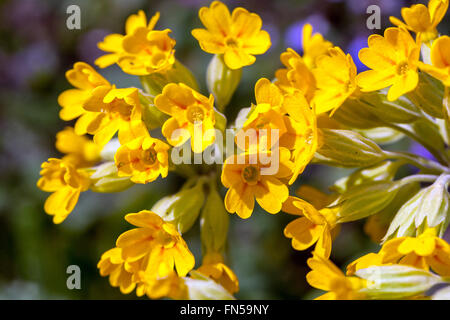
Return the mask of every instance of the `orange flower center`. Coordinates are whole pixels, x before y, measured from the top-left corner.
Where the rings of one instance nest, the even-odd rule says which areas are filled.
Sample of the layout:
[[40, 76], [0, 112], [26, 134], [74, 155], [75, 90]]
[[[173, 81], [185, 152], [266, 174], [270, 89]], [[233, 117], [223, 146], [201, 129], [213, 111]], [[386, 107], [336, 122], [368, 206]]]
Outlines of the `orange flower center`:
[[236, 39], [232, 38], [228, 38], [225, 42], [226, 45], [230, 47], [234, 48], [238, 47], [238, 43]]
[[397, 69], [396, 71], [398, 75], [402, 75], [406, 74], [407, 70], [408, 72], [409, 67], [407, 62], [402, 62], [398, 64]]
[[123, 120], [128, 121], [130, 118], [132, 112], [133, 106], [127, 103], [122, 99], [115, 98], [109, 105], [109, 112], [117, 115], [123, 119]]
[[244, 180], [246, 182], [250, 184], [255, 184], [259, 179], [260, 175], [258, 167], [254, 165], [247, 165], [242, 171], [242, 177]]
[[203, 108], [202, 108], [198, 106], [190, 106], [187, 110], [187, 117], [188, 121], [194, 124], [198, 122], [202, 122], [204, 118], [205, 114]]
[[153, 149], [155, 148], [151, 148], [144, 151], [142, 157], [142, 162], [146, 165], [151, 166], [155, 164], [157, 159], [157, 152]]

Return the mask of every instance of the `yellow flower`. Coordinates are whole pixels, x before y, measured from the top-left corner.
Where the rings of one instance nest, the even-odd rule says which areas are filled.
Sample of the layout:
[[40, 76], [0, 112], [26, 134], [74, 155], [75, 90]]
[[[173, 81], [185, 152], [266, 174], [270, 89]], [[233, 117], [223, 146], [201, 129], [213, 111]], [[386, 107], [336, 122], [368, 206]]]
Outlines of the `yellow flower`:
[[81, 136], [77, 135], [72, 127], [67, 127], [63, 130], [58, 132], [56, 136], [56, 146], [57, 150], [65, 154], [63, 160], [71, 163], [77, 167], [87, 167], [94, 164], [100, 160], [100, 150], [99, 146], [85, 136]]
[[418, 83], [417, 63], [419, 59], [420, 49], [406, 29], [396, 28], [387, 28], [384, 33], [384, 37], [376, 34], [372, 35], [368, 38], [368, 48], [361, 49], [359, 53], [359, 59], [367, 66], [373, 70], [365, 71], [357, 75], [357, 83], [363, 92], [367, 92], [379, 90], [390, 86], [387, 97], [389, 101], [394, 101], [402, 95], [415, 89]]
[[184, 278], [179, 277], [173, 270], [169, 275], [155, 279], [150, 277], [145, 272], [139, 271], [139, 282], [137, 283], [136, 292], [137, 296], [143, 296], [144, 294], [151, 299], [158, 299], [167, 297], [173, 299], [179, 299], [186, 300], [188, 296], [188, 289], [184, 282]]
[[315, 109], [316, 113], [319, 114], [327, 112], [331, 110], [331, 115], [343, 104], [345, 100], [357, 92], [356, 77], [357, 72], [356, 67], [350, 54], [345, 55], [345, 54], [339, 47], [335, 47], [328, 50], [327, 53], [321, 56], [316, 59], [316, 68], [312, 70], [316, 80], [317, 88], [314, 99]]
[[[278, 171], [274, 174], [263, 174], [264, 170], [274, 165], [274, 163], [263, 163], [261, 157], [261, 153], [247, 153], [231, 156], [224, 163], [221, 178], [222, 183], [228, 190], [225, 197], [225, 206], [228, 212], [233, 213], [237, 213], [241, 218], [246, 219], [250, 217], [253, 211], [255, 199], [262, 208], [266, 211], [273, 214], [277, 213], [281, 210], [282, 204], [288, 197], [288, 188], [280, 179], [286, 178], [292, 174], [291, 168], [292, 164], [289, 159], [291, 153], [285, 148], [279, 148], [279, 159], [273, 160], [278, 162]], [[273, 151], [268, 151], [269, 159]]]
[[[252, 132], [256, 133], [256, 143], [263, 149], [269, 150], [279, 139], [286, 131], [286, 127], [284, 121], [284, 109], [283, 104], [284, 98], [279, 88], [273, 84], [266, 78], [262, 78], [256, 83], [255, 88], [256, 105], [249, 115], [242, 128], [236, 135], [237, 144], [241, 149], [246, 150], [251, 146], [243, 139], [248, 132]], [[277, 130], [278, 137], [276, 140], [272, 135], [272, 130]]]
[[117, 63], [125, 73], [136, 75], [147, 75], [156, 72], [163, 72], [171, 68], [175, 61], [174, 52], [175, 40], [169, 37], [170, 30], [168, 29], [161, 31], [153, 29], [159, 18], [159, 13], [155, 14], [148, 23], [144, 12], [140, 10], [137, 15], [131, 15], [126, 22], [126, 35], [114, 34], [109, 35], [101, 42], [97, 45], [100, 49], [110, 53], [97, 59], [95, 62], [99, 67], [104, 68], [112, 64]]
[[419, 61], [419, 68], [424, 71], [428, 73], [437, 79], [439, 79], [446, 87], [450, 87], [450, 36], [442, 36], [433, 42], [431, 50], [431, 60], [432, 66]]
[[315, 299], [322, 300], [351, 300], [364, 298], [364, 294], [357, 291], [365, 287], [367, 281], [356, 277], [346, 277], [343, 272], [334, 265], [331, 261], [316, 254], [314, 254], [312, 258], [308, 259], [307, 264], [312, 270], [307, 274], [306, 278], [309, 284], [314, 287], [321, 290], [329, 291]]
[[310, 203], [318, 210], [322, 209], [331, 203], [335, 199], [335, 195], [329, 195], [312, 186], [308, 185], [302, 185], [296, 190], [295, 194], [300, 198]]
[[383, 257], [382, 262], [385, 263], [398, 263], [428, 270], [430, 268], [437, 273], [443, 276], [450, 276], [450, 245], [444, 240], [434, 235], [436, 231], [434, 228], [430, 228], [417, 237], [402, 237], [391, 239], [385, 243], [379, 253]]
[[120, 147], [115, 154], [115, 162], [118, 169], [118, 177], [131, 176], [131, 181], [144, 184], [156, 180], [160, 174], [163, 179], [168, 175], [168, 151], [170, 146], [158, 139], [153, 138], [147, 135], [135, 139]]
[[214, 142], [215, 138], [215, 130], [214, 132], [215, 118], [213, 105], [214, 103], [214, 98], [211, 94], [208, 98], [182, 83], [179, 84], [171, 83], [164, 87], [162, 93], [157, 96], [154, 101], [156, 107], [161, 111], [171, 116], [164, 124], [161, 131], [168, 141], [173, 146], [177, 146], [181, 145], [191, 138], [191, 145], [194, 152], [199, 153]]
[[129, 270], [136, 274], [143, 270], [145, 278], [154, 279], [169, 276], [175, 268], [179, 276], [185, 276], [194, 266], [195, 262], [194, 257], [188, 248], [187, 245], [173, 224], [167, 223], [159, 216], [151, 211], [143, 210], [138, 213], [126, 214], [125, 219], [130, 223], [138, 228], [130, 230], [120, 235], [116, 242], [116, 246], [122, 249], [122, 257], [128, 263], [134, 267]]
[[336, 214], [335, 210], [325, 208], [318, 210], [312, 205], [301, 199], [291, 196], [283, 203], [282, 210], [284, 212], [295, 215], [300, 215], [303, 216], [289, 223], [284, 230], [284, 235], [288, 238], [292, 239], [292, 247], [296, 250], [302, 251], [310, 247], [316, 243], [315, 249], [315, 253], [327, 259], [330, 256], [332, 243], [332, 231], [336, 224]]
[[46, 213], [53, 216], [53, 222], [56, 224], [62, 223], [73, 210], [78, 200], [80, 193], [87, 190], [90, 182], [88, 174], [83, 169], [78, 169], [69, 162], [59, 159], [51, 158], [42, 164], [42, 169], [40, 172], [41, 177], [37, 183], [38, 188], [46, 192], [52, 192], [45, 202], [44, 209]]
[[68, 121], [77, 118], [86, 112], [83, 107], [83, 103], [89, 96], [92, 90], [100, 86], [110, 87], [110, 83], [99, 74], [90, 66], [83, 62], [78, 62], [74, 64], [73, 69], [66, 72], [66, 77], [70, 84], [76, 88], [74, 89], [70, 89], [61, 93], [58, 98], [58, 103], [62, 108], [59, 114], [61, 119]]
[[326, 53], [333, 45], [332, 43], [324, 39], [322, 35], [319, 33], [312, 34], [313, 30], [312, 26], [309, 24], [305, 24], [303, 28], [302, 33], [303, 41], [302, 39], [303, 51], [303, 57], [304, 61], [309, 68], [315, 67], [316, 63], [316, 58]]
[[261, 18], [256, 13], [250, 13], [245, 9], [240, 7], [233, 10], [231, 15], [226, 5], [218, 1], [213, 1], [209, 7], [202, 7], [199, 11], [199, 17], [206, 29], [196, 29], [192, 30], [192, 34], [199, 42], [201, 48], [206, 52], [214, 54], [223, 54], [225, 63], [230, 69], [238, 69], [253, 64], [256, 60], [254, 55], [259, 55], [265, 53], [271, 45], [270, 36], [266, 31], [261, 30], [262, 24]]
[[383, 256], [379, 254], [373, 253], [369, 253], [357, 259], [348, 265], [346, 275], [350, 276], [354, 275], [358, 270], [367, 268], [373, 266], [378, 266], [387, 265], [390, 263], [383, 263]]
[[125, 262], [122, 257], [122, 250], [119, 248], [114, 248], [105, 252], [102, 256], [100, 260], [97, 265], [101, 276], [109, 276], [109, 282], [111, 286], [120, 288], [120, 290], [123, 294], [127, 294], [134, 290], [136, 284], [133, 280], [133, 274], [127, 271], [125, 267]]
[[229, 293], [233, 294], [239, 291], [239, 282], [237, 277], [231, 269], [227, 265], [223, 263], [223, 257], [218, 253], [208, 253], [204, 258], [201, 266], [196, 270], [212, 279], [224, 287]]
[[309, 102], [313, 99], [316, 88], [316, 82], [313, 74], [301, 56], [291, 48], [289, 48], [279, 56], [282, 63], [286, 68], [278, 69], [275, 74], [276, 79], [275, 84], [281, 89], [283, 93], [291, 94], [298, 90], [302, 92], [308, 102]]
[[136, 128], [142, 126], [141, 113], [142, 113], [138, 93], [138, 89], [132, 88], [117, 89], [114, 87], [110, 88], [104, 86], [93, 89], [88, 99], [84, 102], [83, 106], [86, 111], [77, 121], [75, 125], [75, 130], [76, 134], [81, 135], [88, 133], [94, 135], [93, 139], [95, 143], [101, 146], [105, 145], [118, 131], [118, 137], [121, 144], [128, 142], [133, 138], [132, 132]]
[[410, 7], [401, 8], [401, 14], [405, 22], [404, 22], [394, 17], [390, 17], [390, 22], [399, 27], [403, 27], [416, 33], [419, 38], [423, 41], [427, 41], [435, 39], [438, 34], [436, 27], [444, 17], [449, 5], [449, 0], [430, 0], [427, 7], [422, 4], [415, 4]]

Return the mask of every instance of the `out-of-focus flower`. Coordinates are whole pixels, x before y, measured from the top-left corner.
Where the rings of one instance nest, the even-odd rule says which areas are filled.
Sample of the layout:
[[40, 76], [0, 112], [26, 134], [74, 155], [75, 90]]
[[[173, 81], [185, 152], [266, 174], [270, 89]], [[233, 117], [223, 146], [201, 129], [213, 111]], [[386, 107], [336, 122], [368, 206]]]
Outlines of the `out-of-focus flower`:
[[313, 68], [316, 64], [316, 58], [326, 53], [328, 49], [332, 47], [332, 43], [324, 39], [322, 35], [318, 33], [313, 34], [313, 27], [309, 24], [305, 24], [302, 31], [303, 35], [303, 58], [306, 64], [309, 68]]
[[402, 95], [415, 89], [418, 83], [417, 63], [419, 59], [420, 49], [407, 30], [400, 28], [389, 28], [384, 31], [384, 36], [373, 34], [368, 39], [368, 48], [363, 48], [359, 53], [360, 60], [372, 70], [365, 71], [357, 75], [357, 84], [361, 87], [361, 91], [366, 92], [379, 90], [390, 86], [387, 97], [389, 101], [395, 101]]
[[449, 0], [430, 0], [427, 7], [422, 4], [415, 4], [410, 7], [405, 7], [401, 9], [401, 14], [403, 18], [404, 22], [394, 17], [390, 17], [390, 20], [394, 25], [405, 28], [416, 33], [423, 42], [435, 39], [438, 35], [436, 28], [444, 17], [449, 5]]
[[70, 89], [63, 92], [58, 96], [58, 103], [62, 108], [59, 115], [62, 120], [68, 121], [79, 117], [87, 111], [83, 107], [84, 102], [88, 99], [91, 94], [92, 90], [98, 87], [104, 87], [104, 90], [111, 87], [110, 83], [98, 73], [89, 65], [83, 62], [78, 62], [74, 64], [73, 68], [66, 72], [66, 77], [70, 84], [76, 88], [74, 89]]
[[315, 299], [322, 300], [345, 300], [360, 299], [364, 297], [364, 295], [358, 291], [366, 286], [366, 280], [355, 277], [346, 277], [343, 272], [336, 267], [331, 261], [320, 256], [320, 255], [315, 254], [312, 258], [308, 259], [307, 264], [312, 270], [307, 274], [306, 278], [309, 284], [314, 287], [321, 290], [329, 291]]
[[[126, 214], [125, 218], [129, 223], [137, 227], [128, 231], [120, 235], [116, 242], [116, 246], [122, 249], [122, 257], [130, 266], [129, 271], [143, 277], [150, 279], [155, 279], [168, 276], [172, 273], [175, 268], [179, 276], [185, 276], [194, 266], [195, 262], [194, 257], [188, 248], [185, 242], [173, 224], [167, 223], [159, 216], [151, 211], [143, 210], [138, 213]], [[141, 270], [144, 274], [140, 275]]]
[[47, 199], [44, 205], [44, 209], [46, 213], [53, 216], [53, 222], [56, 224], [62, 223], [73, 210], [78, 200], [80, 193], [87, 190], [89, 187], [90, 182], [88, 173], [82, 169], [78, 169], [71, 163], [64, 160], [53, 158], [51, 158], [42, 164], [42, 169], [40, 173], [41, 177], [37, 183], [38, 188], [46, 192], [53, 192]]
[[168, 151], [170, 146], [158, 139], [153, 138], [149, 136], [145, 136], [139, 137], [121, 146], [117, 151], [115, 155], [115, 162], [118, 169], [118, 177], [131, 176], [131, 181], [138, 183], [146, 183], [151, 182], [157, 179], [160, 174], [163, 179], [168, 175]]
[[225, 4], [218, 1], [213, 1], [209, 7], [202, 7], [199, 12], [199, 17], [206, 29], [196, 29], [192, 30], [192, 35], [198, 40], [202, 50], [209, 53], [216, 54], [224, 54], [224, 60], [227, 66], [231, 69], [238, 69], [253, 64], [257, 58], [253, 56], [265, 53], [271, 45], [270, 36], [266, 31], [261, 30], [262, 24], [262, 20], [257, 14], [248, 12], [246, 9], [240, 7], [233, 10], [231, 15]]
[[356, 67], [350, 54], [345, 55], [345, 54], [339, 47], [335, 47], [328, 50], [327, 53], [321, 56], [316, 59], [316, 68], [312, 70], [316, 80], [317, 90], [314, 97], [314, 101], [316, 114], [327, 112], [331, 110], [332, 115], [349, 97], [358, 92], [358, 88], [356, 84]]
[[358, 54], [360, 50], [366, 46], [368, 36], [366, 36], [360, 35], [362, 36], [357, 36], [351, 40], [347, 47], [347, 48], [346, 52], [350, 53], [357, 68], [357, 71], [360, 72], [368, 70], [369, 68], [362, 63], [359, 59]]
[[97, 265], [101, 276], [109, 276], [109, 282], [111, 286], [120, 288], [120, 290], [123, 294], [127, 294], [133, 291], [137, 284], [133, 280], [133, 274], [127, 271], [125, 267], [125, 262], [122, 257], [122, 250], [116, 247], [107, 251], [102, 255], [100, 260]]
[[[227, 159], [223, 167], [221, 178], [222, 184], [229, 189], [225, 197], [225, 206], [228, 212], [233, 213], [237, 213], [241, 218], [246, 219], [250, 217], [253, 211], [255, 199], [263, 209], [272, 214], [278, 213], [281, 210], [282, 204], [288, 197], [288, 188], [280, 179], [289, 177], [292, 173], [292, 163], [290, 160], [290, 152], [285, 148], [279, 148], [279, 159], [274, 159], [269, 163], [263, 163], [261, 156], [261, 152], [252, 154], [246, 153], [232, 156]], [[278, 161], [278, 171], [274, 174], [261, 174], [263, 169], [275, 165], [274, 161]], [[266, 152], [270, 155], [273, 151]]]
[[426, 64], [422, 62], [419, 62], [419, 68], [424, 71], [428, 73], [437, 79], [439, 79], [446, 87], [450, 87], [450, 36], [442, 36], [433, 42], [431, 50], [431, 61], [432, 65]]
[[67, 127], [63, 130], [58, 132], [56, 136], [56, 148], [61, 152], [65, 154], [63, 160], [71, 163], [77, 167], [86, 167], [95, 163], [100, 160], [100, 147], [91, 140], [85, 136], [81, 136], [77, 135], [72, 127]]
[[301, 199], [294, 197], [289, 197], [283, 204], [282, 211], [290, 214], [303, 216], [289, 223], [284, 230], [284, 235], [292, 240], [292, 247], [296, 250], [302, 251], [310, 247], [316, 243], [314, 252], [319, 255], [325, 258], [329, 258], [331, 252], [332, 240], [332, 236], [331, 232], [336, 225], [336, 210], [327, 208], [323, 208], [319, 210], [309, 203]]
[[182, 83], [178, 84], [172, 83], [165, 86], [162, 93], [155, 98], [154, 102], [156, 107], [161, 111], [171, 116], [162, 127], [162, 132], [170, 144], [174, 146], [178, 146], [184, 143], [191, 137], [191, 147], [195, 153], [199, 153], [214, 142], [215, 138], [215, 133], [214, 129], [215, 119], [213, 104], [214, 104], [214, 98], [211, 93], [209, 98], [206, 97]]
[[239, 290], [239, 282], [237, 277], [231, 269], [227, 265], [223, 263], [223, 257], [218, 253], [207, 253], [203, 259], [203, 264], [196, 270], [199, 272], [209, 277], [214, 280], [218, 283], [222, 285], [229, 293], [233, 294]]

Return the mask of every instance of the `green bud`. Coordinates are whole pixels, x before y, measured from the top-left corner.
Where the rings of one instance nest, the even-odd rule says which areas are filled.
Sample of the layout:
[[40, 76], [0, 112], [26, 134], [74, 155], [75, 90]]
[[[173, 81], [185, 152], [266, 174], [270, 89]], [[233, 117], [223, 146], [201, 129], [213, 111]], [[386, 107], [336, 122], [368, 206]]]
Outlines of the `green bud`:
[[442, 105], [443, 97], [443, 86], [437, 82], [431, 80], [429, 76], [421, 72], [419, 75], [419, 82], [416, 89], [406, 94], [407, 98], [423, 111], [429, 115], [433, 117], [443, 119], [444, 117]]
[[223, 114], [215, 109], [214, 108], [215, 116], [215, 128], [216, 128], [222, 132], [224, 132], [226, 128], [227, 120], [224, 114]]
[[209, 64], [207, 69], [207, 73], [206, 77], [208, 90], [214, 95], [216, 103], [217, 108], [221, 111], [223, 111], [230, 101], [241, 79], [242, 73], [242, 69], [233, 70], [227, 67], [223, 59], [223, 55], [214, 55]]
[[368, 139], [372, 140], [378, 144], [384, 145], [389, 144], [395, 143], [404, 138], [404, 134], [396, 130], [392, 129], [388, 127], [375, 127], [377, 128], [363, 129], [354, 129], [354, 131], [358, 132]]
[[371, 113], [369, 109], [360, 100], [356, 99], [347, 99], [339, 109], [334, 113], [333, 118], [335, 120], [346, 127], [353, 128], [361, 129], [365, 129], [379, 127], [383, 125], [381, 121]]
[[169, 117], [168, 115], [160, 111], [154, 104], [153, 100], [154, 100], [153, 96], [147, 94], [141, 91], [140, 90], [139, 95], [142, 111], [142, 119], [145, 124], [150, 131], [156, 128], [161, 127], [164, 123]]
[[428, 271], [404, 265], [389, 265], [385, 266], [374, 266], [356, 271], [356, 275], [361, 278], [366, 279], [368, 282], [366, 287], [360, 290], [360, 292], [365, 293], [369, 298], [376, 299], [401, 299], [423, 294], [433, 286], [443, 282], [442, 278]]
[[235, 300], [234, 296], [233, 296], [223, 287], [215, 281], [196, 271], [190, 271], [190, 277], [185, 277], [184, 282], [187, 287], [188, 295], [187, 300]]
[[104, 193], [108, 193], [119, 192], [124, 190], [130, 187], [135, 184], [127, 177], [119, 177], [117, 174], [118, 170], [113, 160], [102, 164], [96, 167], [92, 168], [92, 174], [90, 175], [91, 183], [90, 189], [95, 192]]
[[426, 141], [427, 146], [431, 147], [435, 150], [445, 150], [445, 142], [442, 137], [439, 126], [436, 123], [423, 119], [411, 123], [411, 127], [417, 136], [421, 137], [422, 140]]
[[[151, 210], [159, 215], [167, 222], [173, 223], [177, 228], [180, 233], [185, 233], [191, 228], [197, 219], [204, 202], [204, 191], [203, 189], [204, 179], [196, 177], [195, 180], [189, 180], [178, 193], [173, 195], [164, 197], [157, 202], [155, 204]], [[196, 185], [191, 186], [192, 182]]]
[[204, 252], [223, 252], [226, 244], [229, 222], [229, 215], [224, 206], [223, 200], [217, 191], [213, 181], [210, 185], [210, 190], [201, 213], [200, 228], [201, 226], [201, 239]]
[[318, 162], [340, 167], [365, 167], [374, 165], [386, 159], [386, 156], [376, 143], [355, 132], [347, 130], [343, 130], [321, 129], [323, 144], [321, 147], [316, 153], [315, 157]]
[[199, 89], [197, 82], [194, 76], [189, 69], [177, 60], [176, 60], [172, 67], [166, 71], [162, 72], [153, 73], [145, 76], [140, 76], [140, 80], [143, 87], [146, 92], [151, 95], [155, 96], [161, 93], [166, 84], [173, 83], [183, 83], [195, 90], [198, 91]]
[[339, 211], [337, 218], [339, 223], [358, 220], [369, 216], [379, 212], [387, 206], [394, 198], [399, 190], [402, 186], [401, 182], [393, 181], [375, 181], [352, 187], [337, 200], [337, 206], [339, 206]]

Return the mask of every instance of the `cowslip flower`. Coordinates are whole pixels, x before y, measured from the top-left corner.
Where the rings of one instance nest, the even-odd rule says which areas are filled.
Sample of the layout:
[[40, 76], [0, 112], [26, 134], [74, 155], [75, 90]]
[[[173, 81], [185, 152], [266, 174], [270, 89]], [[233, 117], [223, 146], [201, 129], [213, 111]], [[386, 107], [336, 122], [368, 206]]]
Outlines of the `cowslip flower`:
[[348, 277], [329, 260], [322, 257], [314, 253], [313, 257], [308, 259], [307, 262], [308, 266], [312, 269], [306, 276], [307, 281], [311, 286], [321, 290], [328, 291], [328, 292], [316, 298], [318, 300], [355, 300], [364, 298], [364, 294], [358, 291], [366, 286], [366, 280], [355, 277]]
[[102, 254], [101, 258], [97, 265], [101, 276], [109, 276], [109, 282], [112, 287], [119, 287], [121, 292], [124, 294], [127, 294], [133, 291], [136, 286], [136, 282], [133, 281], [133, 274], [127, 271], [125, 267], [125, 262], [122, 257], [122, 250], [118, 247], [111, 249]]
[[441, 81], [446, 87], [450, 87], [450, 36], [441, 36], [433, 42], [431, 49], [431, 65], [419, 62], [419, 68], [424, 71], [431, 75], [435, 78]]
[[410, 7], [405, 7], [401, 9], [401, 14], [404, 22], [394, 17], [390, 17], [390, 22], [397, 26], [405, 28], [416, 33], [423, 42], [435, 39], [438, 35], [436, 28], [444, 17], [449, 5], [449, 0], [430, 0], [427, 7], [422, 4], [415, 4]]
[[402, 95], [415, 89], [418, 83], [417, 62], [419, 61], [420, 49], [407, 30], [400, 28], [387, 28], [384, 33], [384, 37], [380, 35], [371, 35], [368, 39], [368, 48], [364, 48], [359, 51], [359, 60], [373, 70], [365, 71], [357, 75], [357, 83], [363, 92], [368, 92], [390, 87], [387, 96], [388, 101], [394, 101]]
[[253, 55], [259, 55], [265, 53], [271, 45], [270, 36], [266, 31], [261, 30], [262, 24], [262, 20], [257, 14], [248, 12], [246, 9], [240, 7], [233, 10], [231, 15], [225, 4], [219, 1], [213, 1], [209, 7], [202, 7], [199, 11], [199, 17], [206, 29], [196, 29], [192, 30], [192, 34], [199, 42], [201, 48], [206, 52], [214, 54], [223, 54], [225, 63], [230, 69], [238, 69], [253, 64], [256, 59]]
[[179, 277], [176, 272], [172, 271], [169, 275], [163, 277], [155, 278], [157, 279], [151, 277], [143, 271], [139, 271], [138, 280], [136, 288], [136, 294], [139, 298], [145, 294], [148, 298], [153, 299], [167, 298], [176, 299], [186, 300], [188, 296], [188, 288], [185, 283], [185, 278]]
[[316, 63], [316, 58], [326, 53], [328, 49], [334, 45], [329, 41], [324, 39], [324, 37], [319, 33], [313, 33], [313, 29], [310, 24], [306, 24], [303, 26], [302, 35], [303, 58], [307, 66], [311, 69], [315, 67]]
[[318, 210], [311, 204], [301, 199], [290, 196], [283, 204], [282, 211], [293, 215], [300, 215], [301, 217], [290, 222], [284, 229], [284, 235], [288, 238], [292, 239], [292, 247], [296, 250], [303, 251], [315, 244], [316, 244], [314, 252], [325, 258], [329, 258], [331, 251], [332, 239], [335, 234], [331, 234], [336, 225], [336, 210], [325, 208]]
[[[284, 113], [283, 104], [284, 98], [279, 88], [273, 84], [266, 78], [262, 78], [255, 84], [255, 92], [256, 104], [244, 124], [242, 128], [236, 135], [237, 146], [247, 151], [250, 147], [257, 146], [269, 151], [273, 145], [278, 142], [279, 138], [287, 131], [284, 120]], [[248, 132], [255, 133], [255, 140], [253, 145], [247, 144], [247, 142], [241, 141]], [[276, 130], [277, 138], [272, 135], [272, 130]]]
[[312, 100], [314, 96], [316, 88], [316, 82], [313, 74], [301, 56], [291, 48], [289, 48], [280, 55], [280, 59], [285, 68], [278, 69], [275, 73], [276, 80], [275, 84], [281, 89], [283, 93], [291, 94], [298, 90], [302, 92], [308, 102]]
[[110, 53], [98, 58], [95, 62], [100, 68], [104, 68], [115, 63], [119, 65], [125, 73], [136, 75], [147, 75], [156, 72], [163, 72], [171, 68], [175, 61], [174, 51], [175, 41], [169, 36], [170, 30], [153, 30], [159, 18], [159, 13], [155, 14], [148, 23], [144, 12], [141, 9], [138, 14], [132, 15], [127, 19], [125, 27], [126, 31], [126, 35], [112, 34], [105, 37], [103, 42], [97, 44], [100, 49]]
[[316, 67], [313, 71], [317, 86], [317, 90], [314, 97], [315, 111], [319, 114], [331, 111], [331, 115], [351, 96], [357, 91], [356, 78], [357, 71], [353, 60], [350, 54], [346, 55], [339, 47], [335, 47], [328, 50], [327, 53], [321, 56], [316, 59]]
[[169, 143], [173, 146], [178, 146], [184, 144], [190, 137], [192, 149], [196, 153], [201, 153], [205, 148], [213, 143], [215, 139], [215, 133], [214, 129], [215, 121], [215, 117], [213, 105], [214, 103], [214, 98], [212, 94], [208, 98], [182, 83], [177, 84], [171, 83], [164, 87], [162, 93], [157, 96], [154, 101], [155, 106], [161, 111], [171, 116], [162, 126], [162, 132]]
[[223, 261], [223, 257], [218, 253], [207, 253], [203, 259], [202, 265], [197, 269], [197, 271], [207, 276], [215, 281], [221, 285], [231, 294], [239, 291], [239, 282], [237, 277], [234, 273]]
[[58, 97], [58, 103], [62, 108], [59, 115], [62, 120], [68, 121], [79, 117], [86, 112], [83, 107], [84, 102], [89, 96], [92, 90], [98, 87], [104, 86], [110, 88], [110, 83], [99, 74], [89, 65], [83, 62], [78, 62], [74, 64], [73, 68], [67, 71], [65, 75], [70, 84], [76, 88], [72, 89], [69, 89], [61, 93]]
[[130, 88], [118, 89], [114, 87], [110, 88], [103, 86], [94, 89], [83, 105], [86, 112], [78, 119], [75, 125], [75, 130], [76, 134], [81, 135], [88, 133], [94, 135], [93, 139], [96, 144], [102, 146], [112, 139], [114, 135], [118, 132], [118, 137], [121, 144], [125, 143], [133, 138], [133, 130], [138, 127], [142, 126], [141, 116], [142, 112], [138, 94], [138, 89], [134, 88]]
[[62, 223], [73, 210], [77, 202], [81, 192], [88, 190], [90, 182], [88, 173], [82, 169], [79, 169], [69, 162], [59, 159], [51, 158], [42, 164], [40, 173], [41, 177], [37, 183], [38, 188], [46, 192], [53, 192], [47, 199], [44, 205], [44, 209], [46, 213], [53, 216], [53, 222], [56, 224]]
[[136, 183], [140, 183], [144, 184], [156, 180], [160, 174], [163, 179], [168, 175], [168, 169], [169, 165], [168, 160], [168, 151], [170, 146], [158, 139], [153, 138], [148, 135], [139, 137], [119, 147], [115, 155], [115, 161], [118, 171], [118, 176], [120, 177], [131, 176], [130, 180]]
[[[278, 213], [281, 210], [282, 204], [288, 197], [288, 188], [280, 179], [289, 177], [292, 173], [292, 163], [290, 160], [290, 152], [285, 148], [279, 148], [278, 158], [271, 161], [262, 161], [261, 152], [257, 153], [244, 153], [237, 155], [230, 156], [225, 162], [223, 166], [221, 178], [222, 183], [228, 190], [224, 200], [227, 211], [231, 213], [237, 213], [241, 218], [246, 219], [250, 217], [253, 211], [255, 199], [264, 210], [272, 214]], [[271, 171], [277, 160], [278, 162], [278, 169], [276, 173], [272, 174], [262, 174], [264, 169]], [[273, 151], [267, 151], [268, 158], [272, 159]]]
[[77, 167], [87, 167], [94, 164], [100, 160], [100, 150], [99, 146], [85, 136], [80, 136], [75, 133], [74, 128], [70, 127], [66, 127], [64, 130], [60, 131], [56, 134], [56, 149], [62, 153], [66, 154], [63, 158], [63, 160], [71, 163]]
[[125, 220], [137, 227], [126, 232], [120, 235], [116, 242], [116, 246], [122, 249], [122, 257], [128, 263], [137, 262], [133, 265], [132, 272], [137, 274], [142, 270], [146, 277], [153, 279], [169, 276], [175, 268], [178, 275], [182, 277], [186, 275], [194, 266], [195, 262], [193, 254], [191, 253], [182, 237], [173, 224], [167, 223], [157, 214], [147, 210], [143, 210], [138, 213], [133, 213], [125, 215]]

